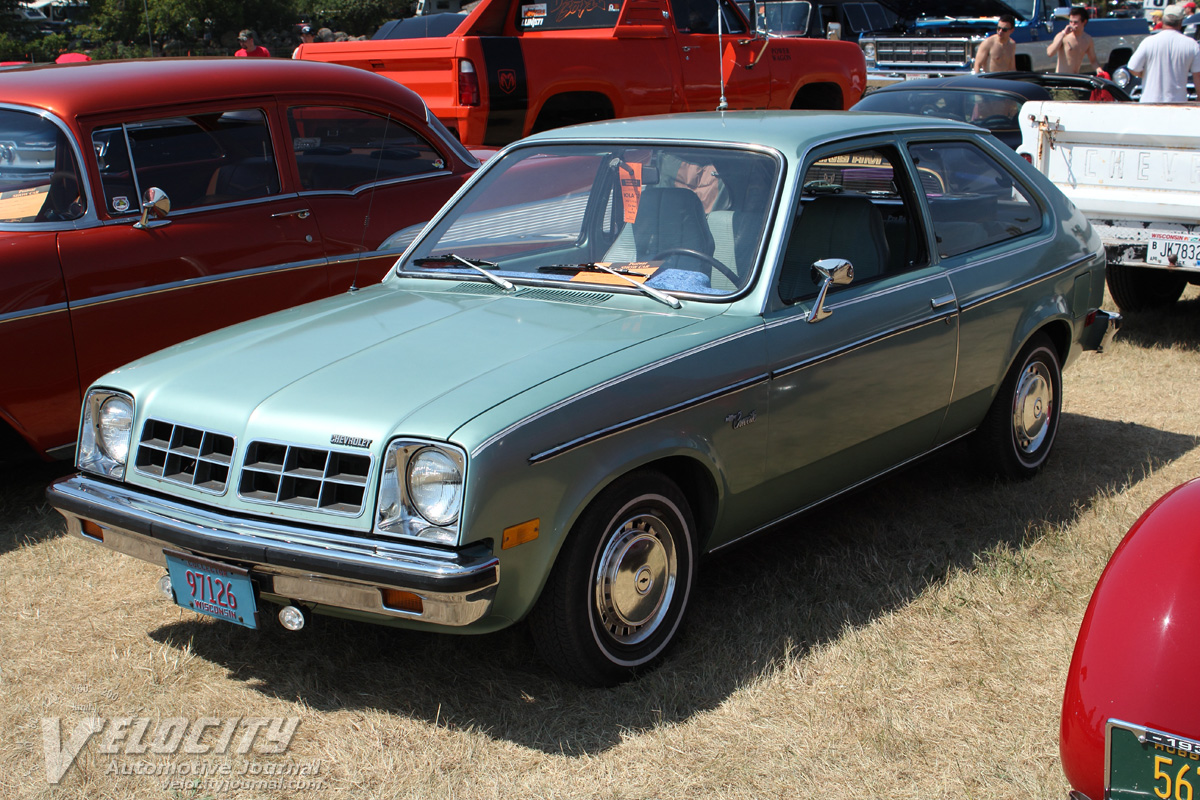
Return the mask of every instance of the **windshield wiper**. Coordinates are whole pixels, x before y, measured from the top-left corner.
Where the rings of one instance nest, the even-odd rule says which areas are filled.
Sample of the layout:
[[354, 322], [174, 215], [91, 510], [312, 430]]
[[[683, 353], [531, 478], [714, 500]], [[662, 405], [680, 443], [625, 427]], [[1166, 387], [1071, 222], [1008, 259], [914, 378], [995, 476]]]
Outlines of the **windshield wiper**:
[[412, 265], [423, 268], [452, 267], [465, 266], [475, 270], [486, 277], [491, 282], [507, 291], [515, 290], [516, 285], [483, 267], [495, 267], [499, 264], [483, 260], [470, 260], [453, 253], [449, 253], [438, 256], [416, 259], [412, 261]]
[[681, 308], [682, 304], [678, 299], [666, 293], [643, 284], [628, 277], [629, 275], [645, 276], [642, 272], [620, 268], [614, 268], [595, 262], [569, 265], [551, 265], [538, 268], [538, 272], [582, 272], [587, 271], [608, 273], [622, 279], [648, 296], [675, 309]]

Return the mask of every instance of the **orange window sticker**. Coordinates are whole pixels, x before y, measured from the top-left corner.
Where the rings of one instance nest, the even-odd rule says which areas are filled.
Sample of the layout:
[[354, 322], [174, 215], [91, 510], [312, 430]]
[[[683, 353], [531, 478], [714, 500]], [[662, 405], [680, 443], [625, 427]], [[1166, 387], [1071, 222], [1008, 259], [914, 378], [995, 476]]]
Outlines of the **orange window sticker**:
[[626, 278], [640, 284], [648, 279], [660, 266], [662, 262], [633, 262], [622, 264], [618, 267], [609, 262], [598, 262], [605, 266], [619, 270], [622, 277], [602, 272], [589, 271], [577, 273], [571, 280], [575, 281], [609, 285], [628, 285]]
[[641, 163], [626, 163], [622, 162], [619, 168], [624, 217], [624, 222], [631, 223], [635, 221], [637, 214], [640, 197], [640, 192], [642, 169]]

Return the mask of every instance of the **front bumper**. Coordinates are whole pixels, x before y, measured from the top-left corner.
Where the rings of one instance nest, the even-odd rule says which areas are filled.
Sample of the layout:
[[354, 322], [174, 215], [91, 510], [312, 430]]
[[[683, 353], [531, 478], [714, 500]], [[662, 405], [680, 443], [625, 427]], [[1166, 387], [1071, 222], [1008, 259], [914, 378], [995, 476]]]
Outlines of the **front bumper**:
[[[176, 549], [247, 568], [259, 592], [296, 602], [449, 626], [465, 626], [485, 616], [493, 605], [499, 581], [499, 562], [485, 542], [454, 550], [375, 540], [217, 512], [164, 498], [144, 491], [77, 474], [57, 481], [47, 488], [47, 501], [67, 519], [69, 533], [121, 553], [165, 567], [164, 548]], [[420, 612], [393, 608], [384, 604], [382, 588], [414, 593], [422, 600]]]
[[1097, 310], [1094, 319], [1084, 330], [1081, 343], [1084, 351], [1104, 352], [1111, 343], [1119, 328], [1122, 318], [1119, 313]]

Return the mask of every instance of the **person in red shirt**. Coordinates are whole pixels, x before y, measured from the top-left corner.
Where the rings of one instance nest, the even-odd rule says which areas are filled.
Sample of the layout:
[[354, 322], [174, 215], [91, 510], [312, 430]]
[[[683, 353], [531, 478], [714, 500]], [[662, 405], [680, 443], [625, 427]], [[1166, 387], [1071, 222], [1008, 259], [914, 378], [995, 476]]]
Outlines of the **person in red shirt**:
[[240, 32], [237, 39], [242, 46], [235, 54], [236, 57], [259, 57], [261, 58], [270, 57], [269, 50], [256, 42], [257, 35], [252, 29], [245, 29]]

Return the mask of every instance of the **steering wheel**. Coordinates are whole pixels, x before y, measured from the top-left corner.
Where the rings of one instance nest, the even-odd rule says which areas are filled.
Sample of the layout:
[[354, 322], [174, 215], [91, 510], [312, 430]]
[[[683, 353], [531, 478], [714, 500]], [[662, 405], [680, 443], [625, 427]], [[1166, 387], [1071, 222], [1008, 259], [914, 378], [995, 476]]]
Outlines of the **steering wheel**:
[[647, 260], [651, 261], [664, 260], [668, 257], [676, 255], [692, 256], [710, 265], [726, 277], [736, 286], [740, 284], [740, 278], [733, 270], [714, 257], [689, 248], [677, 247], [661, 251]]
[[996, 114], [987, 116], [977, 120], [973, 120], [971, 124], [991, 130], [1008, 129], [1015, 127], [1012, 118], [1006, 115], [1000, 114]]

